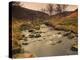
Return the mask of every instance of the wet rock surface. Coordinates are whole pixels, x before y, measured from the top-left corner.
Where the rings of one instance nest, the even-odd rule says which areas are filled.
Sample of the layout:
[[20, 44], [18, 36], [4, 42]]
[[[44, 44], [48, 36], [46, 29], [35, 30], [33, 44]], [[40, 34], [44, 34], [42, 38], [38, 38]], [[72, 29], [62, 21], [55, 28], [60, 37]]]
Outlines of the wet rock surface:
[[58, 31], [60, 30], [55, 30], [55, 29], [49, 26], [44, 25], [46, 24], [41, 24], [43, 25], [40, 25], [40, 29], [26, 30], [22, 31], [22, 34], [25, 35], [25, 39], [19, 41], [24, 50], [25, 51], [29, 51], [33, 53], [37, 56], [39, 57], [46, 56], [50, 56], [65, 55], [72, 55], [77, 54], [77, 50], [76, 52], [71, 50], [75, 50], [77, 49], [73, 49], [71, 46], [74, 44], [74, 40], [78, 41], [77, 40], [77, 39], [76, 35], [69, 31], [60, 31], [62, 30]]

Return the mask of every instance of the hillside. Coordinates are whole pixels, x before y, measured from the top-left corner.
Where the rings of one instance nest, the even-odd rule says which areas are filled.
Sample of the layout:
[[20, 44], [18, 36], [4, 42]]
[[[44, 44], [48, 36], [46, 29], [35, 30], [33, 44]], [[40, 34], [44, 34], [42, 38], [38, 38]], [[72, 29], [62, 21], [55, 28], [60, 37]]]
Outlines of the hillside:
[[75, 33], [79, 32], [77, 31], [78, 29], [78, 10], [77, 9], [74, 11], [68, 12], [60, 13], [62, 14], [57, 14], [53, 16], [50, 17], [52, 18], [50, 18], [48, 23], [47, 24], [54, 27], [55, 29], [59, 30], [63, 30], [68, 31], [69, 30]]
[[[72, 16], [73, 17], [77, 16], [78, 12], [77, 14], [78, 9], [74, 10], [76, 11], [67, 11], [57, 14], [51, 16], [50, 18], [61, 18], [69, 16], [71, 19], [71, 14]], [[75, 15], [76, 16], [74, 16], [74, 15]]]
[[40, 20], [47, 19], [48, 18], [48, 14], [38, 11], [36, 11], [28, 9], [18, 6], [12, 6], [12, 16], [19, 19], [29, 19], [33, 20], [38, 19], [42, 19]]
[[78, 17], [78, 10], [77, 9], [74, 11], [69, 15], [66, 17], [74, 18]]

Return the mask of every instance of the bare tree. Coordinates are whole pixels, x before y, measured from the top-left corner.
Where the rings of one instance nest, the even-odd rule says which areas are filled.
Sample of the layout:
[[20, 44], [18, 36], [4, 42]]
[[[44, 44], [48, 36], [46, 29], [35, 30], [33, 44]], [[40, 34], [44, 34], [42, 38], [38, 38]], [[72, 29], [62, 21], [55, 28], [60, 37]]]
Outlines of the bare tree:
[[62, 5], [63, 12], [64, 12], [68, 5]]
[[48, 4], [47, 7], [47, 12], [48, 10], [50, 17], [52, 14], [54, 9], [53, 8], [53, 4]]
[[57, 4], [56, 11], [57, 13], [61, 13], [64, 12], [67, 6], [68, 5], [63, 5]]
[[42, 8], [41, 11], [44, 12], [48, 13], [49, 15], [50, 16], [54, 14], [56, 14], [60, 13], [65, 12], [68, 5], [63, 5], [57, 4], [53, 5], [55, 4], [48, 4], [46, 8], [47, 9]]

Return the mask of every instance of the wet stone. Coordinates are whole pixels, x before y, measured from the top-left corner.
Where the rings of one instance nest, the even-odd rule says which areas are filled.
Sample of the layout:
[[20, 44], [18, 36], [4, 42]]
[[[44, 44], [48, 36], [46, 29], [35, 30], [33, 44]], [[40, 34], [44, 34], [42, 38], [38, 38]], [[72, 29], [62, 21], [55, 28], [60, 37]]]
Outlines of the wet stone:
[[71, 50], [74, 51], [78, 51], [78, 48], [74, 47], [71, 47]]
[[12, 54], [16, 54], [21, 52], [21, 49], [19, 48], [15, 49], [13, 49], [12, 52]]
[[72, 33], [70, 32], [66, 32], [62, 35], [65, 36], [67, 36]]
[[63, 41], [60, 40], [56, 43], [61, 43]]
[[36, 34], [35, 38], [41, 37], [41, 35], [40, 34]]
[[30, 43], [22, 43], [22, 45], [28, 45]]
[[70, 39], [74, 38], [74, 36], [69, 35], [68, 38]]
[[42, 40], [37, 40], [40, 41]]
[[56, 33], [59, 34], [61, 34], [61, 32]]
[[32, 35], [29, 35], [29, 38], [34, 38], [34, 35], [30, 34]]
[[27, 37], [26, 37], [22, 40], [27, 41]]
[[29, 32], [33, 32], [35, 31], [31, 29], [30, 31], [29, 29]]
[[71, 46], [71, 50], [74, 51], [78, 51], [78, 47], [77, 44], [74, 44]]

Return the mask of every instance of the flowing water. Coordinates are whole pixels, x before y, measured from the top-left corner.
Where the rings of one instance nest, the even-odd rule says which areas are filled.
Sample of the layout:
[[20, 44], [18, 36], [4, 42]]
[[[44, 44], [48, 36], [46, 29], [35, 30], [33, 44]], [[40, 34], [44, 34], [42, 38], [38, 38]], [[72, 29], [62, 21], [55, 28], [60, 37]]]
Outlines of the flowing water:
[[[71, 49], [70, 49], [74, 41], [77, 40], [77, 37], [70, 39], [69, 40], [68, 36], [63, 36], [63, 34], [67, 32], [63, 31], [60, 31], [56, 30], [49, 26], [44, 25], [46, 24], [41, 24], [43, 25], [40, 25], [40, 30], [33, 30], [38, 33], [30, 32], [28, 31], [30, 30], [26, 30], [22, 31], [22, 34], [25, 35], [25, 40], [20, 40], [20, 43], [24, 51], [28, 51], [35, 55], [37, 57], [52, 56], [67, 55], [74, 55], [78, 53], [75, 51], [71, 51]], [[41, 35], [37, 37], [33, 36], [33, 37], [28, 36], [32, 34], [33, 35], [39, 34], [37, 35]], [[24, 43], [26, 44], [23, 44]]]

